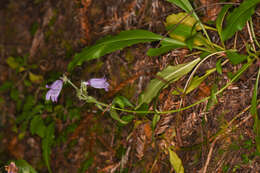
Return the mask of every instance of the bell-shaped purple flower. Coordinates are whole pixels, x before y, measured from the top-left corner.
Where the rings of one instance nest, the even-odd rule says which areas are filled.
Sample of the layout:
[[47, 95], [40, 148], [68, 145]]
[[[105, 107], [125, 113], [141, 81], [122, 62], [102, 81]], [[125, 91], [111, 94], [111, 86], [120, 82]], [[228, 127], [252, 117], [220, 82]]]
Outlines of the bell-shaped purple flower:
[[109, 86], [109, 83], [107, 82], [105, 77], [101, 78], [93, 78], [87, 81], [88, 82], [83, 82], [83, 84], [88, 85], [89, 85], [94, 88], [102, 89], [102, 88], [106, 90], [104, 91], [108, 91], [109, 89], [108, 90]]
[[52, 100], [52, 102], [56, 102], [58, 101], [58, 97], [61, 91], [63, 85], [63, 81], [61, 80], [56, 80], [53, 84], [49, 86], [47, 85], [46, 84], [46, 88], [50, 88], [51, 89], [47, 92], [46, 96], [46, 100]]

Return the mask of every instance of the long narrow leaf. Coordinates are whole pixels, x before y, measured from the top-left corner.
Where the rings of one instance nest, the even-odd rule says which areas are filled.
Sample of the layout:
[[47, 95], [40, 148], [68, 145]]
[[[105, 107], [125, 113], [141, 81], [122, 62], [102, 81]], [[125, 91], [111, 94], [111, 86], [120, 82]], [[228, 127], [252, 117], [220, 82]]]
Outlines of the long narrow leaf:
[[256, 146], [259, 153], [260, 151], [260, 121], [258, 117], [257, 108], [257, 102], [258, 88], [260, 73], [260, 67], [259, 69], [256, 82], [255, 85], [252, 99], [251, 103], [251, 107], [250, 112], [254, 118], [254, 131], [256, 135]]
[[229, 9], [232, 5], [225, 5], [222, 9], [220, 13], [219, 13], [217, 18], [216, 21], [216, 27], [220, 37], [223, 42], [222, 33], [222, 31], [224, 19]]
[[[130, 30], [128, 31], [124, 31], [119, 34], [115, 36], [108, 36], [98, 41], [95, 45], [88, 47], [84, 48], [81, 52], [75, 55], [74, 59], [70, 62], [68, 66], [68, 70], [71, 71], [75, 66], [80, 65], [85, 61], [87, 61], [98, 58], [106, 54], [110, 53], [114, 51], [119, 50], [124, 48], [138, 43], [142, 43], [156, 41], [161, 40], [163, 37], [160, 35], [144, 30]], [[165, 37], [164, 41], [174, 44], [178, 45], [183, 46], [182, 42], [167, 38], [167, 40]]]
[[[143, 103], [149, 104], [152, 100], [158, 93], [162, 88], [167, 87], [169, 83], [173, 82], [178, 80], [179, 79], [183, 76], [190, 72], [194, 67], [200, 60], [200, 58], [198, 58], [188, 63], [176, 65], [177, 66], [169, 66], [165, 69], [162, 71], [157, 73], [157, 77], [158, 76], [164, 79], [165, 81], [157, 79], [153, 79], [148, 85], [144, 92], [140, 97], [140, 101], [138, 106], [136, 107], [139, 108]], [[168, 83], [164, 83], [167, 81]]]
[[260, 0], [245, 0], [239, 7], [233, 10], [233, 12], [228, 15], [226, 22], [226, 26], [222, 31], [222, 36], [221, 36], [223, 40], [224, 41], [232, 37], [238, 30], [242, 30], [242, 29], [246, 23], [254, 13], [255, 6], [259, 3], [260, 3]]

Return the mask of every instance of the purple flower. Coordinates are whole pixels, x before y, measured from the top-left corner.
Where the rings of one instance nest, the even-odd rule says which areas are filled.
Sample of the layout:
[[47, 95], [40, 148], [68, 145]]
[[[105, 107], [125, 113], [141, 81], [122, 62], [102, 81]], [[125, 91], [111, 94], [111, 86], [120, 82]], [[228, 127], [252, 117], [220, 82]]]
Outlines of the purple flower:
[[86, 85], [90, 85], [91, 87], [100, 89], [104, 88], [106, 92], [107, 90], [108, 92], [109, 83], [107, 82], [105, 77], [101, 78], [93, 78], [87, 81], [88, 82], [82, 82]]
[[63, 85], [63, 81], [61, 80], [56, 80], [53, 84], [49, 86], [47, 85], [46, 84], [46, 88], [50, 88], [51, 89], [47, 92], [46, 96], [46, 100], [50, 100], [51, 98], [52, 102], [56, 102], [58, 101], [58, 97], [61, 91]]

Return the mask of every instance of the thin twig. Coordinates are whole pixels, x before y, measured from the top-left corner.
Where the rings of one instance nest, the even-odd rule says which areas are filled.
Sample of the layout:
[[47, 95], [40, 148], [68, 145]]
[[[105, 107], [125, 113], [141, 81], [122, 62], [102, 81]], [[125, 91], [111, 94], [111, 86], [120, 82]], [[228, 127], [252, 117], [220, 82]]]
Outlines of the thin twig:
[[250, 41], [252, 45], [254, 52], [256, 52], [255, 44], [254, 43], [251, 30], [249, 24], [248, 20], [247, 22], [247, 27], [249, 35]]
[[206, 173], [207, 169], [208, 166], [212, 155], [213, 149], [215, 145], [216, 141], [220, 138], [215, 138], [215, 139], [212, 143], [209, 151], [205, 165], [203, 171], [203, 173]]

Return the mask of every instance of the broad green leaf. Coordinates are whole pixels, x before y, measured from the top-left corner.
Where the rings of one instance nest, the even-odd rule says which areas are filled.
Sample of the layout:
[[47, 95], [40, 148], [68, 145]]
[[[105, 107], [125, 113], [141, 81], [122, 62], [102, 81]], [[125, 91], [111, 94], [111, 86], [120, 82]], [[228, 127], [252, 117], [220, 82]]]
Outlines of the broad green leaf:
[[222, 41], [223, 41], [222, 35], [222, 31], [224, 19], [229, 9], [232, 5], [224, 5], [226, 6], [222, 7], [221, 11], [218, 15], [217, 19], [216, 20], [216, 27], [219, 35]]
[[110, 112], [111, 117], [119, 122], [124, 125], [128, 124], [130, 122], [122, 120], [116, 111], [117, 110], [111, 109]]
[[[191, 16], [186, 13], [182, 12], [181, 12], [177, 14], [172, 14], [168, 16], [167, 16], [165, 25], [166, 27], [173, 26], [177, 24], [180, 24], [185, 25], [190, 27], [194, 27], [195, 25], [195, 30], [199, 31], [200, 29], [201, 31], [201, 27], [198, 25], [196, 24], [198, 23], [196, 19], [195, 18]], [[170, 29], [173, 27], [169, 28]]]
[[243, 62], [243, 61], [247, 60], [247, 58], [248, 56], [236, 53], [237, 52], [231, 51], [227, 51], [226, 54], [228, 58], [234, 66], [235, 65], [236, 65]]
[[184, 168], [181, 160], [177, 154], [172, 150], [169, 148], [168, 148], [170, 160], [170, 162], [176, 173], [184, 173]]
[[29, 163], [24, 160], [16, 160], [15, 163], [19, 171], [19, 173], [37, 173], [37, 172]]
[[223, 41], [224, 41], [232, 37], [238, 30], [242, 30], [244, 26], [246, 23], [254, 13], [255, 6], [259, 3], [260, 3], [260, 0], [244, 0], [242, 4], [238, 7], [233, 10], [227, 17], [225, 28], [222, 31], [222, 37]]
[[[150, 82], [143, 93], [141, 94], [139, 103], [137, 107], [138, 108], [143, 104], [145, 103], [148, 104], [151, 102], [154, 97], [156, 97], [160, 90], [167, 86], [171, 83], [178, 80], [179, 79], [183, 76], [190, 72], [193, 68], [200, 60], [200, 58], [198, 58], [188, 63], [183, 64], [179, 64], [175, 66], [169, 66], [165, 69], [162, 71], [157, 73], [157, 76], [161, 77], [164, 81], [158, 79], [154, 79], [150, 81]], [[167, 81], [167, 83], [164, 82]]]
[[252, 98], [250, 112], [254, 118], [254, 131], [256, 135], [255, 142], [256, 140], [256, 146], [259, 153], [260, 151], [260, 121], [258, 117], [257, 108], [258, 103], [257, 102], [258, 88], [260, 73], [260, 68], [259, 68], [256, 82], [254, 88], [253, 96]]
[[[68, 70], [71, 71], [75, 66], [80, 65], [85, 61], [87, 61], [98, 58], [104, 55], [123, 48], [130, 46], [134, 44], [141, 43], [156, 41], [161, 40], [163, 37], [160, 35], [144, 30], [130, 30], [128, 31], [124, 31], [119, 34], [115, 36], [108, 36], [98, 41], [95, 45], [88, 47], [84, 48], [81, 52], [75, 55], [74, 59], [70, 62], [68, 66]], [[168, 39], [164, 38], [164, 40], [172, 43], [177, 44], [183, 45], [183, 43], [181, 43], [172, 39]]]
[[173, 3], [184, 10], [187, 13], [192, 15], [196, 20], [197, 21], [198, 21], [200, 26], [207, 37], [208, 41], [210, 41], [210, 39], [205, 28], [197, 15], [194, 11], [193, 7], [192, 6], [189, 1], [190, 0], [166, 0], [169, 2]]
[[177, 40], [178, 40], [187, 44], [186, 40], [187, 41], [189, 39], [191, 40], [192, 38], [192, 43], [197, 46], [205, 45], [207, 41], [201, 34], [197, 33], [195, 29], [193, 29], [193, 27], [181, 24], [180, 24], [171, 32], [170, 32], [169, 36], [174, 39]]
[[46, 127], [43, 121], [43, 120], [40, 115], [35, 115], [33, 119], [31, 120], [30, 127], [30, 131], [33, 135], [36, 134], [40, 136], [42, 138], [44, 137], [45, 133]]

